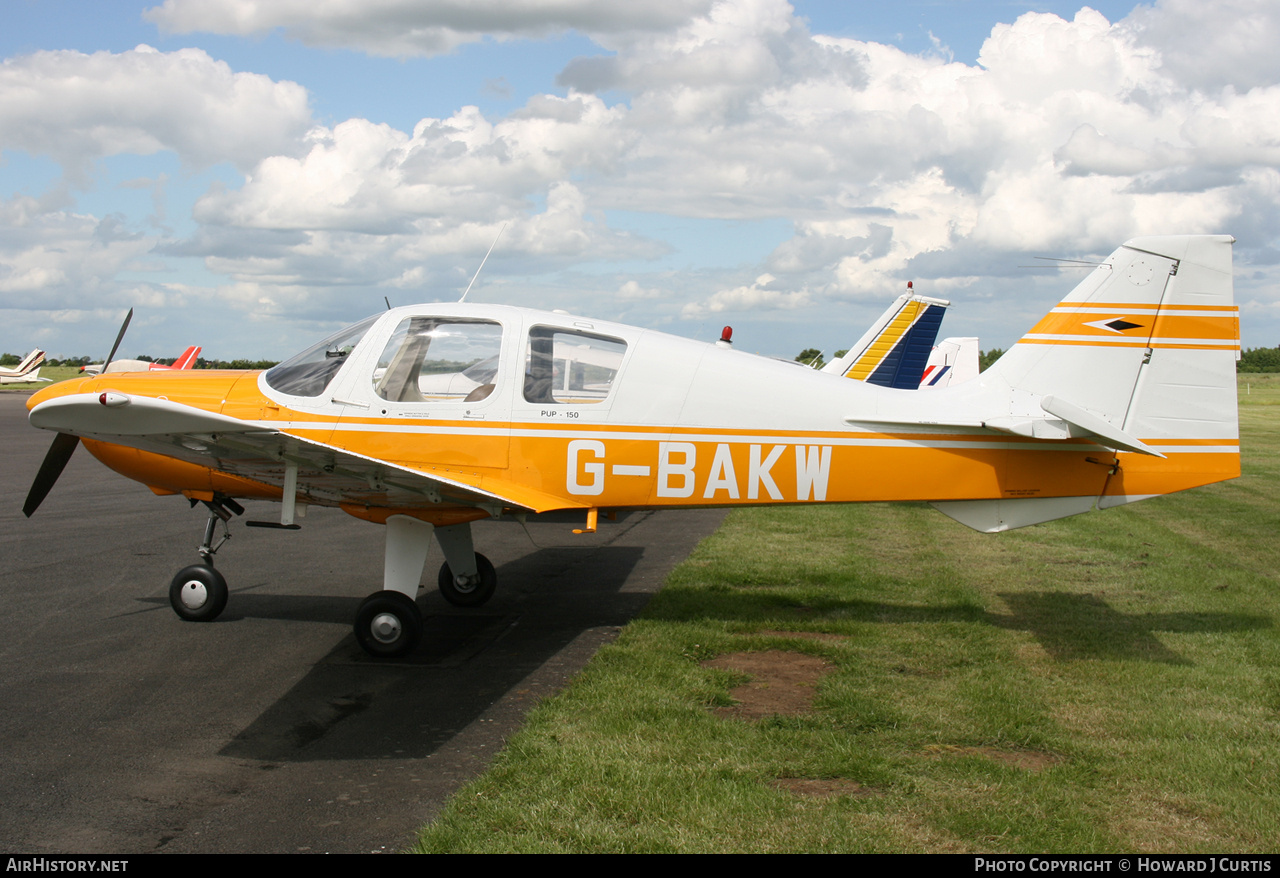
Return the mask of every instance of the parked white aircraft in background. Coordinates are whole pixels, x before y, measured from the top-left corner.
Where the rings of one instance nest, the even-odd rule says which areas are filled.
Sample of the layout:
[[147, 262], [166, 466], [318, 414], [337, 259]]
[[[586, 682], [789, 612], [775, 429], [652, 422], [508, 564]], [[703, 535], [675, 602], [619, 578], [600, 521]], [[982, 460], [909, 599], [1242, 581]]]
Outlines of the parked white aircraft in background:
[[35, 349], [29, 354], [15, 368], [8, 368], [0, 367], [0, 384], [29, 383], [39, 381], [49, 381], [52, 380], [39, 378], [39, 366], [44, 362], [45, 354], [44, 350]]
[[[193, 368], [201, 351], [201, 346], [190, 346], [176, 359], [172, 365], [168, 365], [142, 360], [112, 360], [106, 369], [106, 373], [156, 371], [189, 370]], [[90, 375], [103, 374], [102, 364], [89, 364], [81, 367], [80, 371]]]

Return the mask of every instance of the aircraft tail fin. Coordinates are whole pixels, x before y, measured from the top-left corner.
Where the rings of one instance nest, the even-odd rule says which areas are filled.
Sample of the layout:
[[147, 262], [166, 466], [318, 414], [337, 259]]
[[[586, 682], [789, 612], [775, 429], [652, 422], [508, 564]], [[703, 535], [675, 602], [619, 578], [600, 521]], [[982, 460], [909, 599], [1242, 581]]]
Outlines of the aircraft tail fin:
[[906, 293], [899, 297], [844, 356], [824, 367], [823, 371], [882, 386], [903, 389], [916, 389], [919, 385], [949, 301]]
[[979, 374], [979, 339], [975, 337], [954, 337], [944, 339], [935, 346], [931, 352], [919, 385], [921, 389], [932, 387], [937, 388], [948, 386], [972, 379]]
[[200, 353], [202, 348], [194, 345], [188, 347], [174, 362], [171, 368], [175, 370], [188, 370], [193, 368]]
[[[1104, 508], [1236, 477], [1240, 473], [1235, 365], [1240, 351], [1238, 312], [1233, 300], [1231, 236], [1138, 237], [1118, 249], [980, 377], [988, 391], [1007, 383], [1007, 409], [983, 419], [986, 428], [1038, 439], [1086, 439], [1117, 452], [1114, 461], [1107, 456], [1096, 489], [1082, 485], [1082, 497], [1030, 497], [1023, 505], [1038, 522], [1083, 511], [1093, 505]], [[1004, 504], [1012, 510], [1021, 500], [1011, 499], [934, 504], [942, 511], [976, 527], [958, 515], [978, 503]], [[998, 530], [1035, 522], [1000, 513]]]
[[23, 358], [22, 362], [18, 363], [18, 374], [23, 375], [32, 370], [37, 368], [43, 362], [45, 362], [45, 352], [38, 348], [36, 349]]
[[44, 362], [45, 356], [45, 351], [38, 349], [34, 349], [23, 359], [15, 369], [14, 373], [19, 376], [24, 375], [36, 369]]

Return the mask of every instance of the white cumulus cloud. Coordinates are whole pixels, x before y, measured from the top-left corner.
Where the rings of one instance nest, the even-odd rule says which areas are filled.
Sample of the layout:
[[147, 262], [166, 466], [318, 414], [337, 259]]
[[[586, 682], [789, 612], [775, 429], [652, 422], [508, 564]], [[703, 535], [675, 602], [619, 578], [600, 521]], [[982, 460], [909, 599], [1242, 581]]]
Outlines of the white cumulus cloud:
[[778, 278], [764, 273], [751, 284], [718, 291], [705, 301], [686, 305], [682, 311], [682, 317], [693, 319], [701, 318], [713, 313], [796, 309], [811, 304], [809, 294], [805, 290], [794, 291], [777, 288], [773, 285]]
[[143, 45], [126, 52], [43, 51], [7, 59], [0, 66], [0, 148], [23, 150], [34, 155], [49, 155], [72, 170], [100, 157], [127, 153], [143, 155], [170, 149], [191, 165], [204, 166], [226, 161], [248, 169], [267, 156], [292, 152], [311, 122], [306, 90], [293, 82], [276, 82], [263, 75], [233, 71], [198, 48], [164, 53]]

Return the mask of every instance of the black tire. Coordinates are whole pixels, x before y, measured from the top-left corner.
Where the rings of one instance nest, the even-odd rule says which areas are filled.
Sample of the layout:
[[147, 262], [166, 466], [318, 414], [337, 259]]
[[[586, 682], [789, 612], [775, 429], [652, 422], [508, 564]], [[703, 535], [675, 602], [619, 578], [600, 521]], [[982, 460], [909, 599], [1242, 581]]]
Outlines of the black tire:
[[172, 579], [169, 591], [171, 605], [176, 614], [185, 621], [198, 622], [211, 622], [219, 616], [226, 606], [229, 592], [224, 577], [211, 566], [199, 564], [185, 567]]
[[384, 590], [373, 594], [364, 600], [358, 610], [354, 626], [355, 637], [363, 650], [372, 656], [382, 658], [403, 656], [411, 651], [417, 644], [422, 634], [422, 617], [417, 605], [404, 594], [396, 591]]
[[443, 597], [454, 606], [463, 607], [475, 607], [483, 605], [493, 596], [497, 582], [496, 572], [492, 564], [483, 554], [475, 553], [479, 581], [472, 584], [458, 585], [447, 562], [442, 565], [438, 579], [438, 587]]

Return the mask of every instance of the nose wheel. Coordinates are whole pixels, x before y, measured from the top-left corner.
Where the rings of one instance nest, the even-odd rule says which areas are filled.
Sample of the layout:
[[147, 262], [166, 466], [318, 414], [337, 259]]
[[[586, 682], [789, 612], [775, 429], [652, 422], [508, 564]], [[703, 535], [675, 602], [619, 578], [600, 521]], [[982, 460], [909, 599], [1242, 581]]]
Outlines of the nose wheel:
[[211, 566], [201, 564], [185, 567], [172, 579], [169, 591], [171, 605], [177, 615], [184, 620], [195, 622], [210, 622], [217, 618], [226, 606], [228, 595], [228, 588], [224, 577]]
[[[226, 579], [213, 567], [213, 555], [231, 537], [226, 522], [234, 515], [243, 514], [244, 508], [231, 498], [220, 496], [211, 501], [201, 501], [210, 510], [202, 543], [198, 551], [204, 563], [184, 567], [170, 582], [169, 597], [172, 608], [182, 620], [197, 622], [210, 622], [217, 618], [225, 608], [229, 594]], [[215, 543], [215, 530], [219, 521], [222, 526], [223, 536]]]
[[366, 652], [375, 657], [396, 657], [406, 655], [417, 645], [422, 633], [422, 617], [416, 603], [401, 592], [385, 590], [373, 594], [363, 601], [358, 610], [354, 627], [354, 632], [358, 643]]

